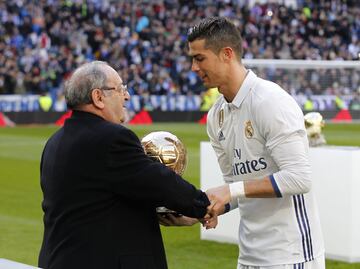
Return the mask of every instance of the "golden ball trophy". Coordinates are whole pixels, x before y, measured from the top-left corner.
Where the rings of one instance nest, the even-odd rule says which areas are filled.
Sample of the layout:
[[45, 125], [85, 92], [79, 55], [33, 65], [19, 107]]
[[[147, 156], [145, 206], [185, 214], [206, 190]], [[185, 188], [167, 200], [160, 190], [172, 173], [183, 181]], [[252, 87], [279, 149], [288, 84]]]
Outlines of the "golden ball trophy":
[[326, 142], [325, 138], [322, 132], [323, 127], [324, 129], [325, 123], [321, 114], [317, 112], [309, 112], [304, 116], [305, 126], [309, 142], [309, 146], [311, 147], [315, 147], [324, 145], [327, 143]]
[[[187, 163], [187, 154], [186, 149], [183, 143], [173, 134], [169, 132], [163, 131], [156, 131], [148, 134], [142, 138], [141, 143], [143, 147], [145, 152], [148, 156], [161, 163], [162, 163], [177, 173], [177, 174], [182, 175], [185, 170]], [[173, 213], [177, 214], [176, 212], [165, 207], [157, 207], [157, 213], [162, 214]]]

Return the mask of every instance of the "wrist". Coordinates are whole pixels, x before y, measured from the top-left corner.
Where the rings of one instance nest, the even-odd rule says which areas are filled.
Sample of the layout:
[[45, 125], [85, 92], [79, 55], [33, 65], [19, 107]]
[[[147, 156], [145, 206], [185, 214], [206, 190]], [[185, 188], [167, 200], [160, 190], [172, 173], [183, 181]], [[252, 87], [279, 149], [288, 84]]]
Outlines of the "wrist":
[[245, 194], [244, 181], [240, 181], [236, 182], [229, 184], [229, 188], [230, 192], [231, 200], [235, 199], [239, 199], [247, 197], [246, 196]]

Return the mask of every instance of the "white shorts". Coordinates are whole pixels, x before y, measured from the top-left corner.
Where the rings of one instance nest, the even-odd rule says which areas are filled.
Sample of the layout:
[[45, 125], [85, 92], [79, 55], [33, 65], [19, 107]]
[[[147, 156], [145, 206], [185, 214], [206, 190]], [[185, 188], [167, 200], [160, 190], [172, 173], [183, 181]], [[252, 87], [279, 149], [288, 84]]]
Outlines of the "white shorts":
[[309, 262], [294, 264], [275, 265], [273, 266], [252, 266], [240, 264], [238, 264], [237, 269], [325, 269], [325, 259], [324, 255], [322, 255]]

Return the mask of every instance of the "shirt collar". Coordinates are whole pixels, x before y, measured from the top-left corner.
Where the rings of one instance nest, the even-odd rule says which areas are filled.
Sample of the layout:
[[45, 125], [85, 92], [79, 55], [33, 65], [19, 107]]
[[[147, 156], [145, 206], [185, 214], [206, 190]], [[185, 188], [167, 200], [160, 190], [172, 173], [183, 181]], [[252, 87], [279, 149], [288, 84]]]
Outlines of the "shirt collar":
[[256, 74], [249, 69], [241, 86], [232, 102], [232, 105], [238, 108], [239, 108], [243, 101], [250, 91], [255, 83], [257, 79], [257, 78]]

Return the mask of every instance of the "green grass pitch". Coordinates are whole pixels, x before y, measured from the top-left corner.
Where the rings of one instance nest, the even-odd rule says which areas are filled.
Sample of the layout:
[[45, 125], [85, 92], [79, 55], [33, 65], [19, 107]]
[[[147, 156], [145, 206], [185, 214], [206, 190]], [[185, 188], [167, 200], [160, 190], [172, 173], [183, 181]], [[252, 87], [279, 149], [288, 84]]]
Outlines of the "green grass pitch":
[[[58, 128], [51, 126], [36, 127], [0, 128], [0, 258], [5, 258], [32, 265], [36, 265], [43, 232], [41, 204], [42, 196], [39, 183], [39, 165], [40, 157], [45, 141]], [[169, 269], [195, 269], [211, 268], [235, 269], [238, 252], [238, 246], [231, 244], [223, 244], [200, 240], [199, 225], [191, 227], [163, 227], [162, 231], [169, 265]], [[184, 142], [188, 151], [188, 166], [184, 176], [188, 180], [199, 187], [199, 141], [207, 141], [205, 126], [196, 124], [182, 124], [156, 124], [145, 126], [128, 126], [141, 137], [151, 131], [164, 130], [174, 133]], [[360, 124], [327, 124], [324, 133], [329, 144], [338, 145], [349, 145], [360, 146]], [[360, 268], [360, 264], [350, 264], [327, 260], [327, 269], [351, 269]]]

